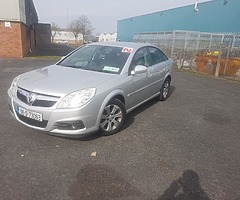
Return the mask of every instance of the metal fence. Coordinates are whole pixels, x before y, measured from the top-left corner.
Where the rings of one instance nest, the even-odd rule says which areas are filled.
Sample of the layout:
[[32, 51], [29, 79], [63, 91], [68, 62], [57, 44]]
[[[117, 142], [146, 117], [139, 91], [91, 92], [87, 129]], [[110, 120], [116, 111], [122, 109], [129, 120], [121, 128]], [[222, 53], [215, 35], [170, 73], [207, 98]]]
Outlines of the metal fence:
[[165, 51], [167, 55], [174, 59], [175, 63], [178, 68], [186, 67], [192, 69], [198, 70], [203, 72], [212, 74], [216, 76], [226, 76], [230, 77], [234, 79], [240, 79], [240, 35], [232, 34], [223, 34], [209, 33], [186, 31], [174, 31], [172, 32], [161, 32], [143, 33], [135, 34], [133, 38], [135, 42], [150, 43], [154, 44], [159, 47]]

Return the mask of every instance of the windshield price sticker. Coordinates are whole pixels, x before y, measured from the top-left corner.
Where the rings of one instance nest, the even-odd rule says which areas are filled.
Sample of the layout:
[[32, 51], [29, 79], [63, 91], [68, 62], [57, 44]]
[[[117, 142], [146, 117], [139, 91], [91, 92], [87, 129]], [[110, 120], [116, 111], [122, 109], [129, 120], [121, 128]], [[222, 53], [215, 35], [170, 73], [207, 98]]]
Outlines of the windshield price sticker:
[[103, 70], [113, 72], [117, 72], [115, 73], [119, 72], [119, 68], [112, 67], [108, 66], [105, 66], [103, 69]]
[[133, 50], [133, 48], [124, 47], [122, 51], [122, 52], [127, 53], [131, 53]]

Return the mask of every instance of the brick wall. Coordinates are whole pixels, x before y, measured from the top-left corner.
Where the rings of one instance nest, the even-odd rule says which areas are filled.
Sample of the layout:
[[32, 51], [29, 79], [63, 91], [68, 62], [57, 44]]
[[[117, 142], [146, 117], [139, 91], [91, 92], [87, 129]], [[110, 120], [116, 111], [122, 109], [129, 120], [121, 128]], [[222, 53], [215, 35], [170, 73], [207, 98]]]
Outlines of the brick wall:
[[11, 27], [5, 27], [5, 22], [0, 21], [0, 57], [18, 58], [26, 56], [30, 50], [31, 49], [35, 46], [34, 34], [33, 30], [29, 29], [27, 26], [22, 23], [16, 22], [11, 22]]
[[34, 31], [30, 29], [30, 28], [23, 24], [21, 24], [21, 30], [22, 46], [22, 50], [23, 56], [26, 56], [35, 46], [35, 40]]

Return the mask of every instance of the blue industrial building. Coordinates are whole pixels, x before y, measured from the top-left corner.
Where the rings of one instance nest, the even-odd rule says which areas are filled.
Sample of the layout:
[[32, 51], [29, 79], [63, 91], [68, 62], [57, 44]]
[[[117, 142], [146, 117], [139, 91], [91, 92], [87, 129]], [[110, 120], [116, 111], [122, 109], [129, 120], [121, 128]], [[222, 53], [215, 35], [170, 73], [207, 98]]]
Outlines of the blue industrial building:
[[191, 5], [168, 10], [161, 11], [149, 14], [129, 18], [118, 21], [117, 26], [117, 31], [118, 39], [122, 41], [133, 41], [134, 34], [146, 32], [156, 32], [169, 31], [180, 30], [195, 31], [215, 33], [227, 33], [240, 34], [240, 0], [214, 0], [198, 4], [198, 9], [195, 9], [195, 5]]

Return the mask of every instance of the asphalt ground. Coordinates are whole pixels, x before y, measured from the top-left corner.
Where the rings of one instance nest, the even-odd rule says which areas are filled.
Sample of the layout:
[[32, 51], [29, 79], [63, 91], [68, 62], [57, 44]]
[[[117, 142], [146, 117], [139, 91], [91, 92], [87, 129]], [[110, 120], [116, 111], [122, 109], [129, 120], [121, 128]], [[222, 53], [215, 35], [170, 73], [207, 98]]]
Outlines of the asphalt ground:
[[130, 200], [163, 200], [167, 199], [176, 200], [184, 199], [203, 200], [207, 199], [226, 200], [236, 200], [240, 198], [240, 83], [211, 77], [186, 71], [175, 70], [171, 90], [171, 95], [167, 101], [163, 102], [152, 100], [129, 114], [123, 130], [117, 134], [107, 137], [100, 137], [96, 134], [89, 137], [78, 139], [67, 139], [51, 136], [43, 132], [26, 127], [15, 120], [9, 112], [7, 102], [7, 90], [15, 76], [29, 70], [41, 67], [56, 62], [56, 60], [26, 58], [28, 59], [0, 59], [0, 195], [0, 200], [93, 200], [97, 199]]
[[29, 52], [28, 57], [51, 56], [64, 56], [71, 52], [73, 49], [77, 48], [77, 46], [73, 46], [61, 44], [50, 43], [52, 44], [44, 45], [40, 45], [36, 47], [31, 51], [33, 52]]

